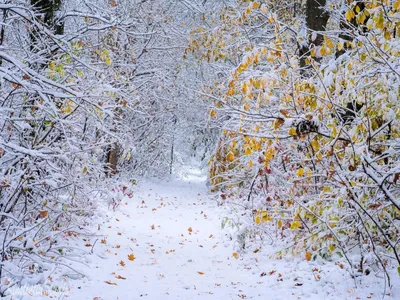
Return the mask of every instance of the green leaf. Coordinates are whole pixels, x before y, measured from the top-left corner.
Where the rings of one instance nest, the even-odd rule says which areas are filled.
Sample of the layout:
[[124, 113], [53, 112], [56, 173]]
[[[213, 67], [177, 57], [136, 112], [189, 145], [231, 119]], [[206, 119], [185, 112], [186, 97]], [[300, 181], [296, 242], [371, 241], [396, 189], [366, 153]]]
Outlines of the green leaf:
[[397, 266], [397, 270], [399, 277], [400, 275], [400, 265], [398, 268]]

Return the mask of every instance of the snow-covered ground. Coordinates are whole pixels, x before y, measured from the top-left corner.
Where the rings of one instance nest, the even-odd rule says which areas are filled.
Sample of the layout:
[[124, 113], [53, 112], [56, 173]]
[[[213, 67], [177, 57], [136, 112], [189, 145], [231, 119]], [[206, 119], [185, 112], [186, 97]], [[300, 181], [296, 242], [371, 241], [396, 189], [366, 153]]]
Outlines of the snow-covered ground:
[[[103, 224], [94, 224], [100, 235], [89, 240], [94, 246], [88, 258], [90, 269], [85, 270], [89, 277], [64, 282], [71, 287], [65, 295], [65, 299], [89, 300], [142, 299], [156, 300], [161, 299], [319, 299], [381, 299], [384, 291], [383, 281], [372, 276], [365, 277], [362, 285], [355, 286], [355, 282], [345, 270], [333, 264], [324, 264], [320, 262], [308, 262], [304, 259], [281, 260], [271, 261], [262, 250], [243, 254], [234, 252], [234, 241], [229, 240], [229, 230], [221, 230], [221, 220], [226, 214], [224, 208], [218, 205], [208, 193], [204, 178], [200, 173], [190, 172], [185, 179], [166, 182], [139, 182], [131, 198], [125, 197], [116, 212], [102, 208], [105, 220]], [[392, 274], [396, 288], [392, 291], [386, 290], [386, 299], [400, 299], [399, 281], [397, 274]]]

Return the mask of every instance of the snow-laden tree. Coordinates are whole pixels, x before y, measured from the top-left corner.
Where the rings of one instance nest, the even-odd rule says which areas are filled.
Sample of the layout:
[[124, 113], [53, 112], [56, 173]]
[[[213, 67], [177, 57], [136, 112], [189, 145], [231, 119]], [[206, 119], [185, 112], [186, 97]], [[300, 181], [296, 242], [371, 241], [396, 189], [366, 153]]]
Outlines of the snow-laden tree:
[[99, 201], [105, 201], [109, 189], [114, 183], [109, 177], [118, 173], [128, 176], [135, 174], [168, 174], [177, 154], [173, 150], [174, 141], [183, 141], [182, 131], [204, 126], [202, 105], [190, 106], [194, 99], [193, 89], [198, 85], [192, 78], [184, 85], [187, 69], [181, 63], [184, 57], [187, 29], [183, 23], [190, 19], [191, 3], [156, 1], [87, 1], [10, 0], [0, 3], [0, 143], [0, 295], [4, 294], [11, 286], [39, 282], [50, 275], [59, 267], [79, 272], [73, 262], [82, 262], [84, 250], [72, 248], [67, 240], [80, 238], [87, 234], [85, 228]]
[[214, 81], [205, 81], [205, 89], [216, 106], [209, 114], [222, 124], [221, 137], [210, 163], [210, 175], [212, 183], [223, 190], [222, 198], [232, 197], [242, 215], [246, 211], [248, 217], [241, 220], [243, 226], [239, 237], [256, 237], [262, 231], [261, 237], [280, 236], [284, 245], [295, 254], [301, 253], [309, 260], [318, 257], [347, 261], [351, 272], [369, 274], [371, 269], [380, 268], [389, 280], [387, 267], [399, 266], [399, 147], [398, 143], [399, 127], [399, 20], [400, 2], [298, 1], [233, 1], [220, 10], [206, 34], [196, 34], [188, 51], [210, 63], [209, 68], [224, 70], [230, 68], [230, 75]]

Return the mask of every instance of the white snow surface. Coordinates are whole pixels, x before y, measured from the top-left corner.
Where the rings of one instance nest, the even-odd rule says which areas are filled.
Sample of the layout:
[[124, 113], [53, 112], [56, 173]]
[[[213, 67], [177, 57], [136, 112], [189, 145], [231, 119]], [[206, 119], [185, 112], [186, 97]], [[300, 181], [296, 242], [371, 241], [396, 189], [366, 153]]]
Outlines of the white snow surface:
[[[93, 253], [88, 255], [87, 277], [67, 280], [69, 291], [63, 295], [64, 299], [82, 300], [189, 299], [316, 299], [383, 299], [400, 299], [400, 284], [399, 277], [393, 270], [392, 274], [394, 289], [385, 289], [381, 273], [365, 276], [355, 281], [346, 270], [334, 264], [323, 261], [308, 262], [303, 258], [271, 260], [267, 254], [274, 250], [272, 246], [267, 246], [256, 252], [239, 253], [238, 259], [233, 256], [235, 249], [235, 242], [229, 238], [233, 229], [221, 229], [221, 221], [228, 213], [223, 206], [218, 206], [214, 196], [209, 194], [204, 177], [198, 172], [191, 172], [183, 179], [166, 182], [154, 181], [139, 181], [135, 187], [132, 197], [124, 197], [115, 212], [106, 208], [99, 208], [99, 222], [103, 219], [103, 223], [94, 225], [97, 231], [96, 236], [91, 238], [90, 244], [94, 244]], [[22, 299], [49, 299], [49, 297], [25, 297]], [[132, 261], [127, 258], [131, 253], [136, 258]]]

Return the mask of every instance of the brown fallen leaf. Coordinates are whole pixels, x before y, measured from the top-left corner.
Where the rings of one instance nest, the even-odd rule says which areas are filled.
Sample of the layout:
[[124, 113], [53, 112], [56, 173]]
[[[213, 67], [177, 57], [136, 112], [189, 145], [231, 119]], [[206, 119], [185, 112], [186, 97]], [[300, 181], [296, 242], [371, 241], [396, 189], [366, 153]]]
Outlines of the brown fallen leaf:
[[120, 232], [116, 233], [121, 236], [123, 234]]
[[126, 280], [126, 278], [121, 276], [122, 275], [118, 275], [114, 277], [118, 279]]
[[193, 231], [192, 227], [189, 227], [188, 229], [188, 233], [189, 231], [190, 233]]
[[302, 283], [296, 283], [295, 286], [302, 286], [304, 284]]
[[210, 234], [209, 238], [212, 238], [213, 236], [213, 234]]
[[125, 262], [121, 260], [119, 264], [122, 266], [125, 266]]
[[87, 247], [91, 247], [93, 245], [89, 243], [86, 243], [85, 246]]
[[151, 229], [154, 230], [155, 229], [155, 225], [153, 225], [155, 224], [151, 225]]
[[121, 247], [120, 245], [116, 245], [115, 248], [117, 248], [117, 249]]
[[110, 285], [117, 285], [117, 283], [109, 281], [106, 281], [104, 282]]
[[133, 255], [135, 254], [130, 254], [129, 253], [128, 258], [130, 261], [133, 261], [137, 258]]
[[199, 271], [198, 270], [198, 274], [203, 275], [206, 273]]

